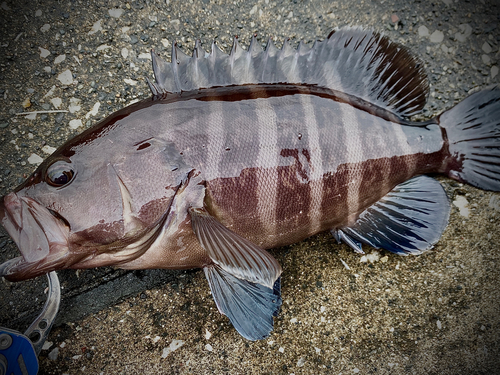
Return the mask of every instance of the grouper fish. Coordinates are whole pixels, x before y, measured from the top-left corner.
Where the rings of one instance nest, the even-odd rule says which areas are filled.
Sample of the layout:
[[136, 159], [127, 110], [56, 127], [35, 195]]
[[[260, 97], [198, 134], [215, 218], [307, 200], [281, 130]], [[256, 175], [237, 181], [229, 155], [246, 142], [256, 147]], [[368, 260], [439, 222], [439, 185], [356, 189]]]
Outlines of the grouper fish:
[[22, 185], [0, 199], [0, 221], [23, 254], [0, 265], [0, 275], [15, 282], [64, 268], [79, 269], [112, 265], [125, 269], [178, 269], [203, 268], [219, 312], [226, 315], [240, 334], [251, 341], [269, 336], [281, 304], [280, 285], [281, 266], [265, 249], [288, 245], [325, 230], [357, 252], [363, 252], [362, 244], [404, 255], [423, 253], [437, 243], [449, 220], [450, 203], [440, 183], [425, 174], [440, 174], [485, 190], [500, 191], [500, 86], [491, 86], [473, 94], [454, 107], [429, 120], [420, 122], [410, 120], [424, 108], [430, 88], [422, 63], [404, 47], [371, 30], [355, 27], [337, 29], [311, 47], [301, 43], [295, 50], [286, 40], [279, 50], [270, 39], [263, 50], [254, 37], [247, 51], [235, 41], [230, 54], [223, 53], [214, 43], [209, 54], [197, 43], [190, 57], [173, 44], [171, 64], [151, 52], [155, 81], [148, 81], [153, 96], [114, 113], [58, 148]]

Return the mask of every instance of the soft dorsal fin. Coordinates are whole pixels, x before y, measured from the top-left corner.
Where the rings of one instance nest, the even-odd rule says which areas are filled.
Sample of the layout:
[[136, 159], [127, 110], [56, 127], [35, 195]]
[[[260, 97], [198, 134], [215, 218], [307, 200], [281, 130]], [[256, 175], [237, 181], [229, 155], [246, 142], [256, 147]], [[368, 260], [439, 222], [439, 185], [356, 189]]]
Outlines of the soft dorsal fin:
[[281, 49], [277, 49], [270, 38], [264, 51], [254, 36], [247, 51], [242, 49], [235, 37], [230, 55], [223, 53], [213, 41], [211, 53], [207, 53], [196, 43], [192, 57], [187, 57], [174, 42], [172, 49], [172, 63], [167, 63], [152, 51], [152, 57], [155, 82], [147, 81], [154, 96], [165, 94], [211, 87], [262, 83], [267, 84], [277, 83], [315, 85], [358, 97], [401, 116], [410, 116], [419, 112], [425, 105], [429, 88], [427, 78], [423, 66], [406, 48], [371, 30], [367, 30], [357, 27], [345, 27], [331, 32], [327, 39], [315, 42], [311, 48], [301, 42], [296, 50], [285, 40]]

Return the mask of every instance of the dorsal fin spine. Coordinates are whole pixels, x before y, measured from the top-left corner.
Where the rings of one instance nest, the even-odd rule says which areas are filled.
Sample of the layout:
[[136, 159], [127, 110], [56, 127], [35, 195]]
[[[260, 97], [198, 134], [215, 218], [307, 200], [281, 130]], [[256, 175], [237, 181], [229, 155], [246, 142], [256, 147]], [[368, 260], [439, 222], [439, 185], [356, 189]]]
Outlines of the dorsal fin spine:
[[292, 48], [288, 39], [284, 41], [281, 49], [277, 49], [270, 38], [264, 51], [254, 35], [248, 48], [244, 50], [235, 37], [230, 55], [223, 53], [214, 41], [212, 44], [211, 53], [207, 54], [201, 49], [199, 41], [196, 41], [192, 56], [188, 56], [174, 43], [172, 47], [172, 62], [167, 64], [155, 54], [152, 59], [156, 81], [149, 84], [153, 95], [219, 86], [262, 83], [303, 84], [313, 85], [341, 92], [367, 101], [397, 115], [410, 116], [421, 110], [425, 104], [429, 89], [428, 82], [420, 62], [409, 54], [405, 48], [375, 32], [355, 27], [349, 27], [333, 31], [325, 41], [314, 41], [312, 48], [300, 41], [297, 49]]
[[172, 43], [171, 61], [171, 65], [173, 73], [174, 81], [176, 87], [176, 91], [180, 91], [182, 89], [181, 88], [178, 76], [178, 72], [177, 51], [177, 42]]
[[160, 94], [160, 92], [156, 87], [149, 79], [150, 78], [146, 77], [146, 81], [154, 97]]

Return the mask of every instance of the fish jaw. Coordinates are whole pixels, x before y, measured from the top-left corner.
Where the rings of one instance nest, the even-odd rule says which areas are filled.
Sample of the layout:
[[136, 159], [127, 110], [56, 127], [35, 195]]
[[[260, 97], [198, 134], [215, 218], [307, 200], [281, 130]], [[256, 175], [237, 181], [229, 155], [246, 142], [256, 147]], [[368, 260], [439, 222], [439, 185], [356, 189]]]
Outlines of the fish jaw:
[[14, 241], [19, 249], [22, 256], [10, 260], [0, 265], [0, 275], [11, 281], [20, 281], [38, 276], [59, 268], [63, 268], [65, 264], [71, 263], [68, 240], [70, 229], [63, 221], [55, 216], [46, 208], [30, 197], [20, 196], [14, 192], [0, 198], [0, 222]]

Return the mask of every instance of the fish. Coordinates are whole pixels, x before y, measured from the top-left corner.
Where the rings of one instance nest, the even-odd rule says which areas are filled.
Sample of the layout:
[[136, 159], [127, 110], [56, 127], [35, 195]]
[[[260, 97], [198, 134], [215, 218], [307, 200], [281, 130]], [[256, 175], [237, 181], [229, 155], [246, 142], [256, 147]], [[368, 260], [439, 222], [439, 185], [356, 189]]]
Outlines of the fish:
[[170, 63], [152, 51], [153, 81], [146, 79], [152, 96], [121, 109], [64, 143], [12, 192], [0, 198], [0, 221], [22, 254], [1, 264], [0, 275], [11, 281], [21, 281], [56, 270], [113, 266], [124, 269], [203, 269], [217, 307], [245, 339], [258, 340], [269, 336], [281, 305], [281, 264], [266, 250], [289, 245], [326, 230], [357, 253], [363, 253], [363, 244], [402, 255], [418, 255], [435, 246], [449, 222], [450, 202], [440, 183], [430, 175], [439, 174], [484, 190], [500, 191], [500, 86], [488, 86], [427, 121], [412, 121], [424, 109], [430, 89], [423, 63], [406, 48], [375, 31], [361, 27], [334, 28], [328, 37], [309, 46], [302, 42], [294, 49], [286, 39], [279, 50], [270, 38], [264, 50], [253, 36], [247, 51], [235, 39], [229, 55], [220, 50], [214, 42], [208, 54], [197, 41], [190, 57], [173, 42]]

